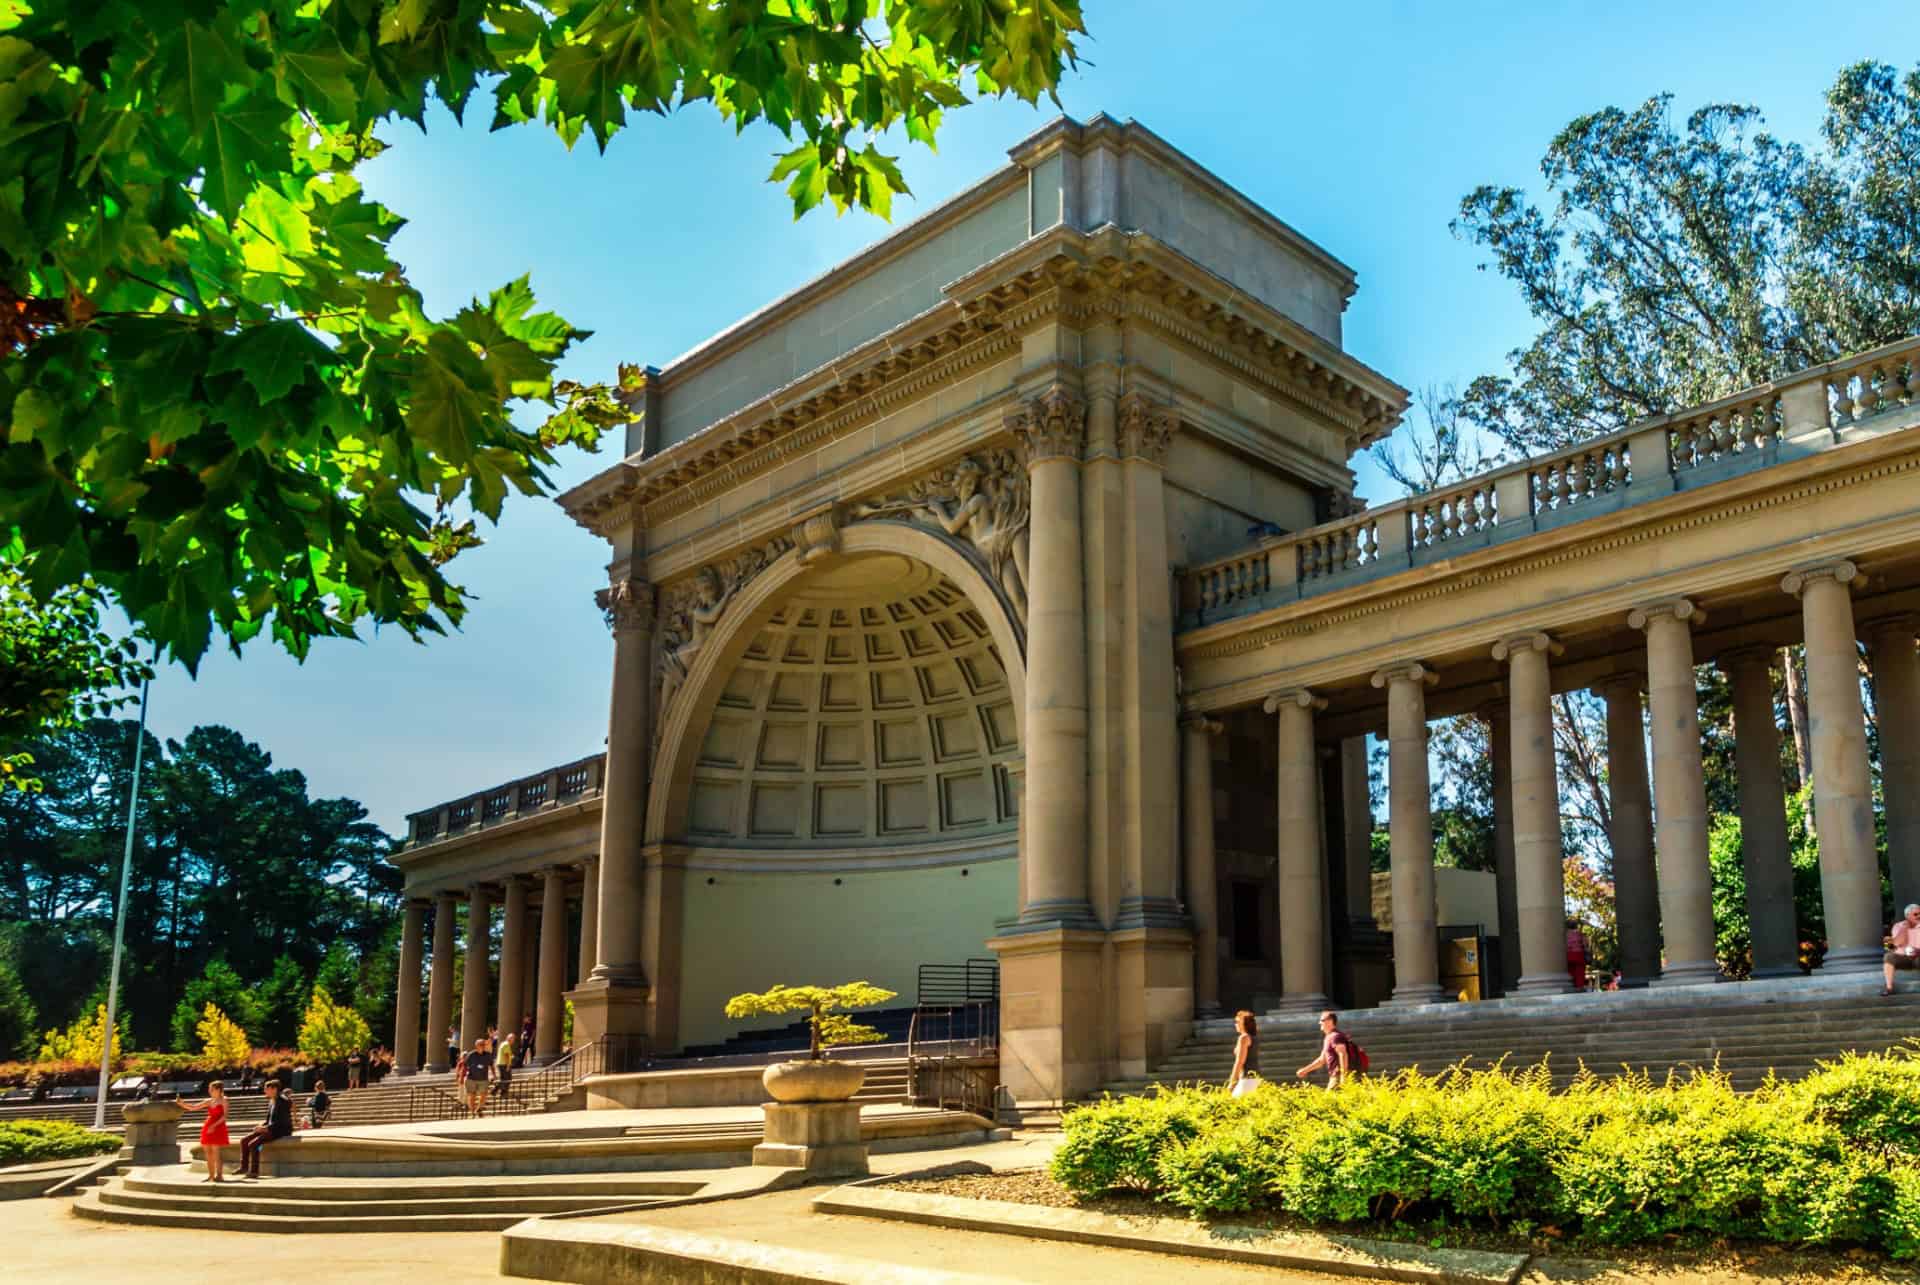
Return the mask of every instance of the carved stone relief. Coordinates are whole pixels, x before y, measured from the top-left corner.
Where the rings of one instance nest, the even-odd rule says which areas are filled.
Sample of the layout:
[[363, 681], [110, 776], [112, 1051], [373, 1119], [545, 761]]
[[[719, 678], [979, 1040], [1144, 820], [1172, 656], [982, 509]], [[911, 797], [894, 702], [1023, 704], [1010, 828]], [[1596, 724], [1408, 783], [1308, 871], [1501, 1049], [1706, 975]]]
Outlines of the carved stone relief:
[[890, 518], [910, 521], [970, 544], [984, 560], [1024, 629], [1026, 623], [1029, 537], [1029, 483], [1020, 453], [1011, 449], [994, 449], [966, 456], [888, 496], [854, 505], [849, 514], [853, 519]]
[[769, 565], [794, 547], [792, 538], [780, 536], [732, 558], [702, 567], [693, 577], [662, 592], [660, 608], [661, 626], [658, 662], [660, 697], [655, 718], [656, 731], [662, 727], [675, 695], [689, 673], [699, 651], [711, 635], [740, 589]]

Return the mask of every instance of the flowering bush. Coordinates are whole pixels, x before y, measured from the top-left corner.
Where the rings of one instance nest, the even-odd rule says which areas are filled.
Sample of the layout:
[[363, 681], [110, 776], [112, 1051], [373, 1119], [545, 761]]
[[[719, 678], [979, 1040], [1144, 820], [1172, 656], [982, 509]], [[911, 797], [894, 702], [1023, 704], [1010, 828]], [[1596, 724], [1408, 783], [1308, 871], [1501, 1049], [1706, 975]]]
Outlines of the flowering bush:
[[1795, 1244], [1876, 1243], [1898, 1257], [1920, 1255], [1920, 1061], [1903, 1052], [1846, 1057], [1797, 1082], [1770, 1082], [1751, 1094], [1736, 1093], [1725, 1075], [1703, 1072], [1658, 1084], [1640, 1075], [1604, 1080], [1586, 1073], [1557, 1094], [1544, 1065], [1525, 1071], [1452, 1069], [1432, 1078], [1413, 1072], [1352, 1082], [1337, 1091], [1267, 1084], [1238, 1100], [1212, 1088], [1182, 1087], [1146, 1099], [1109, 1099], [1068, 1113], [1051, 1173], [1078, 1196], [1129, 1187], [1203, 1217], [1267, 1207], [1322, 1224], [1429, 1217], [1497, 1225], [1519, 1220], [1560, 1226], [1592, 1242], [1621, 1244], [1692, 1233]]

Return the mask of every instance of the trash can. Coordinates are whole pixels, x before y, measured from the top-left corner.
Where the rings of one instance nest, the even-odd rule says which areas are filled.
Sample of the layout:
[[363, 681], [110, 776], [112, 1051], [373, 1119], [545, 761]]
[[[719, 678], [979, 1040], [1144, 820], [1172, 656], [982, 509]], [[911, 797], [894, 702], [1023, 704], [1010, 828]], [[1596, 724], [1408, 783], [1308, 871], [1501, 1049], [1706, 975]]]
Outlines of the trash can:
[[315, 1068], [309, 1066], [295, 1067], [291, 1073], [291, 1091], [298, 1093], [309, 1093], [315, 1074]]

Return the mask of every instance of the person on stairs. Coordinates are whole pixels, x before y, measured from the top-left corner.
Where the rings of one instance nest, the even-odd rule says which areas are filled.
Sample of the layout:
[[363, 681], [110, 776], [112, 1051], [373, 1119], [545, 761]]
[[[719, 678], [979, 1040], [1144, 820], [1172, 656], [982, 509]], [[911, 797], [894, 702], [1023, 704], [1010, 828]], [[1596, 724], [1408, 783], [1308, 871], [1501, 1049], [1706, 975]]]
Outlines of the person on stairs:
[[1356, 1045], [1349, 1035], [1337, 1029], [1337, 1015], [1329, 1010], [1320, 1015], [1319, 1022], [1323, 1038], [1321, 1052], [1317, 1058], [1296, 1072], [1297, 1078], [1304, 1078], [1325, 1066], [1328, 1074], [1327, 1088], [1336, 1090], [1350, 1075], [1359, 1070]]
[[494, 1059], [487, 1040], [481, 1037], [475, 1040], [473, 1049], [462, 1055], [459, 1059], [456, 1076], [462, 1088], [470, 1117], [483, 1117], [487, 1100], [495, 1074]]
[[1894, 974], [1896, 969], [1915, 970], [1920, 968], [1920, 905], [1909, 904], [1904, 909], [1902, 918], [1891, 925], [1889, 933], [1890, 943], [1883, 960], [1884, 983], [1881, 995], [1888, 998], [1895, 993]]
[[227, 1105], [223, 1082], [214, 1079], [207, 1086], [208, 1097], [199, 1103], [182, 1103], [185, 1111], [207, 1111], [207, 1117], [201, 1127], [199, 1139], [209, 1176], [204, 1181], [211, 1183], [223, 1183], [224, 1148], [231, 1145], [227, 1122]]
[[325, 1081], [318, 1081], [313, 1095], [309, 1098], [309, 1128], [318, 1129], [325, 1125], [330, 1114], [331, 1102]]
[[267, 1143], [291, 1136], [294, 1131], [293, 1105], [290, 1098], [284, 1094], [279, 1079], [268, 1079], [263, 1086], [267, 1105], [267, 1116], [264, 1122], [253, 1129], [241, 1141], [242, 1177], [255, 1180], [260, 1178], [260, 1151]]

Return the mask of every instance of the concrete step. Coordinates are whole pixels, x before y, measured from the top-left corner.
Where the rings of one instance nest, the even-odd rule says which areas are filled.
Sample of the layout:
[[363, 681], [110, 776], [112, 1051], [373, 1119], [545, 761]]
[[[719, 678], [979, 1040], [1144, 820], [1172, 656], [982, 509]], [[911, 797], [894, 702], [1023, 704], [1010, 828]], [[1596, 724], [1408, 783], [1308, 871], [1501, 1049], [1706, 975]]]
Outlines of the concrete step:
[[137, 1210], [160, 1209], [180, 1213], [255, 1215], [306, 1221], [311, 1229], [337, 1221], [407, 1218], [460, 1220], [471, 1216], [488, 1215], [513, 1219], [656, 1203], [661, 1197], [619, 1197], [591, 1198], [519, 1194], [514, 1196], [359, 1200], [284, 1198], [272, 1195], [277, 1180], [229, 1181], [218, 1184], [200, 1184], [201, 1191], [214, 1194], [194, 1196], [171, 1194], [159, 1197], [110, 1185], [98, 1190], [101, 1205]]
[[706, 1184], [703, 1178], [630, 1173], [532, 1174], [473, 1177], [341, 1178], [308, 1177], [267, 1180], [259, 1184], [205, 1184], [200, 1178], [179, 1176], [177, 1171], [135, 1170], [123, 1176], [118, 1186], [129, 1192], [155, 1196], [241, 1196], [251, 1193], [281, 1197], [292, 1191], [301, 1200], [317, 1205], [333, 1202], [406, 1201], [427, 1198], [442, 1200], [493, 1198], [554, 1197], [599, 1203], [685, 1196], [695, 1193]]
[[103, 1200], [104, 1189], [91, 1189], [72, 1204], [75, 1215], [99, 1221], [188, 1229], [273, 1233], [338, 1232], [414, 1232], [501, 1231], [525, 1218], [520, 1212], [499, 1213], [373, 1216], [320, 1219], [213, 1210], [179, 1210], [160, 1205], [115, 1205]]

